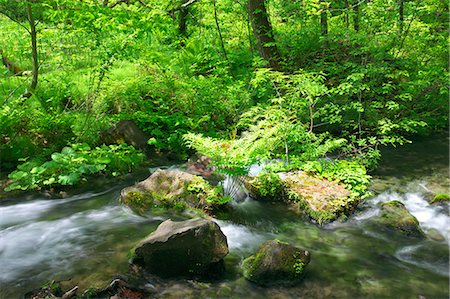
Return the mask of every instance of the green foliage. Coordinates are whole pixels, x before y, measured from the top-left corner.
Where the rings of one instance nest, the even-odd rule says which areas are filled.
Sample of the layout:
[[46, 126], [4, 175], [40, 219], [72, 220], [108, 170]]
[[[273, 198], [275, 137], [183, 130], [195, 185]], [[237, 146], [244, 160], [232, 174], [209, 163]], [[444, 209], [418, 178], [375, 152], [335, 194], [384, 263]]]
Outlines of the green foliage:
[[124, 144], [120, 145], [105, 145], [92, 149], [86, 144], [75, 144], [66, 147], [59, 153], [52, 153], [50, 161], [42, 162], [38, 160], [32, 160], [24, 163], [18, 166], [16, 171], [12, 172], [9, 177], [13, 182], [4, 190], [8, 191], [20, 189], [21, 190], [27, 190], [39, 188], [48, 188], [55, 185], [73, 185], [86, 178], [89, 175], [100, 173], [115, 176], [128, 172], [142, 161], [143, 155], [130, 146]]
[[[132, 119], [151, 136], [149, 143], [159, 152], [185, 159], [189, 154], [182, 137], [189, 132], [202, 135], [187, 135], [186, 141], [194, 148], [211, 145], [201, 149], [210, 155], [222, 171], [234, 174], [244, 174], [250, 164], [267, 159], [281, 158], [284, 164], [297, 166], [329, 156], [357, 161], [372, 170], [380, 158], [378, 147], [388, 144], [399, 145], [406, 143], [410, 137], [448, 128], [448, 3], [442, 0], [404, 1], [404, 22], [400, 25], [397, 2], [376, 0], [358, 3], [359, 16], [342, 1], [331, 2], [274, 0], [267, 3], [275, 39], [281, 55], [282, 71], [276, 72], [262, 67], [265, 63], [259, 58], [246, 6], [238, 1], [225, 0], [196, 2], [189, 5], [186, 34], [181, 37], [179, 27], [178, 2], [142, 1], [19, 1], [0, 0], [0, 45], [6, 57], [26, 70], [31, 70], [31, 58], [26, 7], [31, 4], [34, 16], [38, 22], [38, 45], [40, 64], [40, 83], [30, 98], [25, 97], [30, 78], [12, 76], [6, 68], [0, 65], [0, 150], [2, 154], [2, 169], [11, 170], [27, 157], [42, 158], [59, 151], [69, 142], [96, 144], [100, 132], [120, 119]], [[329, 33], [321, 37], [319, 17], [327, 9]], [[226, 54], [224, 55], [216, 25], [214, 4]]]
[[338, 160], [333, 161], [331, 160], [318, 160], [316, 161], [310, 161], [302, 165], [301, 169], [305, 171], [314, 173], [329, 180], [337, 180], [341, 182], [345, 185], [346, 189], [351, 191], [353, 197], [359, 199], [364, 198], [370, 195], [367, 191], [368, 186], [370, 183], [371, 176], [367, 174], [366, 168], [361, 164], [356, 161]]
[[204, 202], [211, 207], [215, 207], [223, 205], [233, 199], [228, 196], [223, 196], [223, 189], [220, 185], [213, 187], [206, 181], [202, 179], [198, 179], [197, 181], [192, 181], [187, 188], [189, 192], [196, 195], [200, 202]]
[[259, 196], [263, 198], [270, 198], [272, 199], [281, 198], [283, 189], [283, 183], [279, 176], [275, 173], [271, 172], [260, 172], [252, 181], [252, 188], [256, 188], [254, 189], [257, 190]]
[[294, 267], [294, 270], [297, 275], [301, 275], [302, 274], [305, 267], [305, 266], [302, 260], [298, 258], [297, 258], [295, 263], [293, 267]]

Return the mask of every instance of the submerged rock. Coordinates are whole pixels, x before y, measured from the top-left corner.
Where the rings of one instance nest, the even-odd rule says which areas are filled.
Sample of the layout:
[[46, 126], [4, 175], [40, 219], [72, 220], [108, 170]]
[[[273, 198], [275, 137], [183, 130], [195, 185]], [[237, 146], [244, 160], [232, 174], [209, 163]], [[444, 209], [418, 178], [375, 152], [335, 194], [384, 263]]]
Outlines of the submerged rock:
[[329, 181], [325, 179], [312, 176], [305, 172], [301, 171], [277, 173], [263, 173], [246, 181], [246, 185], [256, 199], [282, 200], [292, 204], [300, 211], [304, 211], [308, 216], [319, 223], [323, 223], [337, 219], [339, 216], [347, 214], [355, 208], [358, 202], [356, 198], [352, 197], [350, 192], [341, 184], [335, 181]]
[[396, 201], [382, 203], [379, 217], [377, 217], [375, 221], [384, 226], [401, 233], [407, 236], [414, 237], [424, 237], [425, 235], [420, 226], [418, 221], [406, 208], [402, 202]]
[[177, 208], [182, 210], [187, 208], [205, 210], [210, 210], [214, 207], [226, 203], [226, 198], [222, 197], [219, 187], [213, 187], [201, 177], [177, 170], [164, 170], [158, 169], [149, 177], [133, 186], [124, 188], [121, 192], [121, 201], [126, 204], [134, 208], [144, 211], [153, 208], [161, 207], [162, 208]]
[[142, 266], [149, 272], [163, 277], [200, 275], [201, 276], [218, 274], [223, 268], [223, 259], [228, 253], [227, 239], [216, 223], [210, 220], [202, 219], [198, 218], [180, 222], [174, 222], [170, 220], [165, 221], [159, 225], [156, 231], [151, 234], [145, 239], [138, 244], [134, 251], [132, 262]]
[[300, 249], [291, 245], [275, 240], [270, 240], [263, 243], [258, 249], [256, 253], [243, 261], [242, 266], [243, 274], [246, 279], [261, 285], [292, 285], [300, 281], [303, 276], [305, 268], [310, 263], [310, 254], [308, 251]]

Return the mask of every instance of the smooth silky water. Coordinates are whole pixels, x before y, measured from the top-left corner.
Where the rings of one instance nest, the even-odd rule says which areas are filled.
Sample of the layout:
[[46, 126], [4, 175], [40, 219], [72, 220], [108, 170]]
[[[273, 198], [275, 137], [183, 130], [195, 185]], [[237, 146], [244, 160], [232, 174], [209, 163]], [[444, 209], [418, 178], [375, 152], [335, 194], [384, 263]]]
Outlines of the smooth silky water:
[[[374, 176], [372, 188], [375, 196], [361, 204], [346, 222], [334, 222], [321, 228], [306, 221], [281, 204], [256, 202], [248, 198], [232, 203], [233, 211], [216, 220], [228, 239], [230, 253], [225, 259], [227, 271], [222, 279], [198, 283], [182, 279], [166, 281], [156, 295], [165, 298], [395, 298], [449, 298], [449, 233], [450, 221], [448, 205], [429, 205], [425, 198], [432, 192], [449, 192], [448, 139], [420, 141], [414, 144], [384, 151], [383, 160]], [[0, 204], [0, 298], [17, 298], [50, 280], [63, 280], [67, 286], [79, 285], [81, 290], [91, 286], [104, 286], [117, 274], [128, 274], [128, 251], [141, 239], [153, 231], [164, 219], [183, 220], [184, 216], [171, 213], [140, 216], [118, 202], [119, 195], [122, 188], [148, 176], [148, 172], [135, 175], [110, 189], [97, 187], [63, 199], [51, 200], [35, 196], [3, 200]], [[262, 288], [245, 281], [239, 272], [239, 263], [255, 251], [259, 244], [268, 239], [278, 239], [311, 251], [311, 261], [303, 281], [295, 287], [278, 287]], [[424, 240], [405, 238], [374, 225], [372, 221], [379, 211], [379, 203], [399, 199], [417, 219], [429, 237]]]

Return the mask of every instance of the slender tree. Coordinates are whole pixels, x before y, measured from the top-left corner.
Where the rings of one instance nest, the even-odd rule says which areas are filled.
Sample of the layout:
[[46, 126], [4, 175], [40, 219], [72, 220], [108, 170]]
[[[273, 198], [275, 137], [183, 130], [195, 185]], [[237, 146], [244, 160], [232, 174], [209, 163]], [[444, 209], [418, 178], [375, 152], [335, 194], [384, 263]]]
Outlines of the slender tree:
[[30, 3], [28, 3], [27, 6], [27, 16], [30, 28], [31, 45], [32, 55], [32, 63], [33, 67], [32, 72], [32, 81], [30, 87], [31, 90], [34, 90], [36, 87], [38, 82], [39, 64], [38, 59], [37, 44], [37, 40], [36, 23], [34, 18], [33, 15], [32, 7]]
[[251, 20], [254, 35], [257, 41], [257, 47], [260, 54], [263, 59], [267, 60], [270, 67], [276, 70], [280, 69], [279, 64], [279, 60], [280, 56], [276, 44], [274, 37], [273, 31], [265, 4], [265, 0], [249, 0], [248, 5], [250, 18]]
[[321, 30], [321, 34], [324, 38], [328, 33], [328, 26], [327, 13], [328, 7], [327, 3], [323, 0], [320, 0], [320, 6], [321, 10], [320, 17]]
[[403, 33], [404, 21], [404, 0], [398, 0], [399, 18], [399, 35], [400, 37]]
[[358, 0], [354, 0], [353, 3], [353, 8], [354, 14], [353, 12], [354, 29], [355, 31], [359, 31], [360, 27], [360, 10], [359, 6], [361, 2]]

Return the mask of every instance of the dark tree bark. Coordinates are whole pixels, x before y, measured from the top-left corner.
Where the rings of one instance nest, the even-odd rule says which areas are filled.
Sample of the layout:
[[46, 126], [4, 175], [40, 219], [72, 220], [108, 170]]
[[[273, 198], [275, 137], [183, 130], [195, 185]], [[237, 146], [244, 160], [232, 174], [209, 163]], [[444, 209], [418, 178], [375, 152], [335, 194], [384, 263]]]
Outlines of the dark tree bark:
[[401, 36], [403, 32], [404, 22], [404, 1], [402, 0], [398, 0], [399, 10], [399, 36]]
[[32, 62], [33, 66], [32, 73], [32, 80], [31, 84], [30, 89], [33, 90], [36, 88], [38, 81], [38, 75], [39, 67], [38, 62], [37, 43], [37, 39], [36, 24], [33, 16], [31, 4], [27, 4], [27, 14], [28, 20], [30, 27], [31, 45], [32, 55]]
[[349, 2], [348, 0], [344, 0], [345, 8], [345, 20], [346, 28], [348, 31], [349, 27]]
[[181, 8], [179, 12], [178, 21], [178, 31], [180, 35], [185, 36], [187, 35], [187, 21], [188, 13], [188, 9], [187, 7], [185, 8]]
[[360, 4], [359, 0], [354, 0], [353, 4], [353, 8], [354, 14], [353, 13], [354, 29], [355, 31], [359, 31], [360, 27], [360, 10], [359, 6]]
[[280, 56], [277, 48], [273, 33], [272, 27], [269, 19], [264, 0], [249, 0], [248, 5], [250, 18], [251, 20], [254, 36], [256, 37], [258, 50], [262, 58], [268, 61], [270, 67], [276, 70], [280, 70], [279, 64], [279, 60]]
[[321, 10], [320, 18], [321, 30], [321, 34], [323, 37], [327, 36], [328, 32], [328, 28], [327, 13], [328, 8], [327, 7], [323, 0], [320, 0]]
[[227, 62], [231, 69], [231, 67], [230, 62], [228, 58], [224, 43], [222, 35], [218, 18], [217, 11], [216, 0], [213, 0], [214, 12], [214, 16], [216, 27], [219, 37], [222, 50], [224, 57], [227, 61]]
[[[186, 2], [184, 2], [184, 0], [179, 1], [182, 2], [181, 5], [168, 11], [168, 12], [175, 21], [178, 17], [178, 29], [179, 34], [183, 36], [187, 36], [187, 18], [189, 14], [189, 12], [188, 7], [198, 1], [196, 0], [190, 0]], [[176, 12], [178, 12], [178, 16], [177, 18], [176, 16]]]

